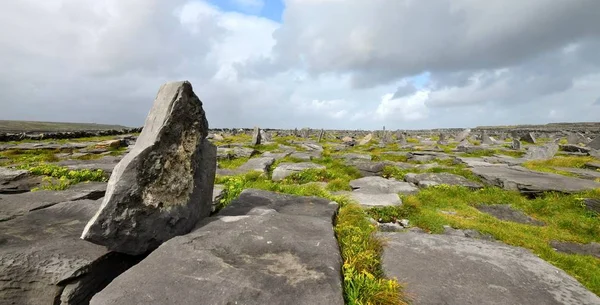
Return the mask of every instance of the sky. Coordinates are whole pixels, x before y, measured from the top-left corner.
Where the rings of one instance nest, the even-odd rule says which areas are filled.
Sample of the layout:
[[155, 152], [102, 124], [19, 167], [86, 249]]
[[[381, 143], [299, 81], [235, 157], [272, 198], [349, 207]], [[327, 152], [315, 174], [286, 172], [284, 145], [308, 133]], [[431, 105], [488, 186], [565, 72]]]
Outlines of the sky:
[[203, 104], [210, 127], [316, 128], [337, 129], [420, 129], [565, 122], [600, 121], [600, 1], [595, 0], [266, 0], [21, 0], [0, 2], [0, 119], [17, 120], [88, 122], [142, 126], [161, 83], [189, 79]]

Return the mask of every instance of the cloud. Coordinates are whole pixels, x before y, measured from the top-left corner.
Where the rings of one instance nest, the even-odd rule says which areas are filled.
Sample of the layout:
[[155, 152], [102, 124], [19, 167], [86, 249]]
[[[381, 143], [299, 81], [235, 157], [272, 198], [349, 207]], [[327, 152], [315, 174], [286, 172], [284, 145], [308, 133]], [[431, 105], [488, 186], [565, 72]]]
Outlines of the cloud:
[[14, 119], [105, 122], [136, 126], [142, 124], [160, 84], [169, 80], [189, 79], [203, 102], [212, 127], [244, 127], [293, 128], [298, 127], [358, 129], [399, 128], [463, 127], [498, 124], [541, 123], [552, 121], [599, 121], [597, 109], [600, 99], [600, 19], [595, 15], [600, 9], [600, 2], [595, 0], [562, 1], [533, 0], [525, 2], [514, 0], [441, 0], [437, 1], [389, 0], [285, 0], [286, 7], [280, 23], [255, 15], [269, 9], [269, 1], [233, 0], [239, 12], [227, 11], [200, 0], [106, 0], [52, 0], [46, 1], [22, 0], [5, 3], [0, 15], [0, 119]]

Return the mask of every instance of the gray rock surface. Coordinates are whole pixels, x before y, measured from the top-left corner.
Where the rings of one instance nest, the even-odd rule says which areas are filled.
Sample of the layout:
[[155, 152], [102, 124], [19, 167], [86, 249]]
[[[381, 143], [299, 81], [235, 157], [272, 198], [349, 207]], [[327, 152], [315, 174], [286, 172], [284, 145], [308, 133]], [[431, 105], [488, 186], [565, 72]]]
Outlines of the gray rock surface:
[[479, 189], [483, 187], [481, 184], [467, 179], [464, 177], [458, 175], [447, 173], [441, 172], [443, 173], [423, 173], [421, 174], [409, 173], [405, 175], [405, 181], [415, 184], [419, 186], [423, 186], [429, 182], [434, 182], [438, 184], [453, 185], [463, 186], [472, 189]]
[[568, 193], [579, 192], [600, 187], [600, 183], [594, 181], [548, 173], [535, 172], [519, 166], [509, 166], [507, 167], [476, 167], [472, 169], [473, 173], [480, 177], [485, 183], [503, 188], [509, 190], [519, 191], [522, 193], [534, 194], [549, 191], [554, 191]]
[[362, 193], [378, 194], [379, 193], [391, 193], [398, 194], [396, 193], [412, 194], [418, 192], [418, 188], [415, 187], [409, 183], [375, 176], [371, 176], [350, 181], [349, 184], [353, 188], [355, 192], [358, 191]]
[[211, 212], [215, 212], [220, 203], [220, 200], [223, 198], [224, 194], [225, 186], [220, 184], [215, 184], [213, 188], [212, 205]]
[[367, 208], [371, 207], [386, 206], [394, 206], [401, 205], [402, 201], [396, 193], [365, 193], [358, 191], [341, 191], [335, 193], [339, 195], [344, 195], [348, 196], [362, 206]]
[[255, 304], [344, 304], [341, 277], [341, 259], [337, 242], [334, 235], [332, 222], [337, 206], [324, 199], [312, 197], [298, 197], [255, 190], [244, 190], [240, 197], [220, 212], [218, 217], [207, 218], [200, 223], [198, 228], [189, 234], [171, 239], [161, 246], [140, 263], [121, 275], [92, 299], [91, 305], [126, 304], [192, 304], [196, 305]]
[[358, 145], [365, 145], [369, 143], [372, 140], [373, 136], [370, 132], [370, 134], [366, 135], [364, 138], [359, 141]]
[[94, 182], [77, 184], [63, 191], [57, 191], [43, 190], [18, 194], [0, 195], [0, 222], [20, 216], [29, 212], [49, 207], [61, 202], [82, 200], [85, 199], [90, 199], [94, 200], [103, 197], [106, 191], [106, 183]]
[[119, 274], [138, 261], [137, 258], [108, 251], [105, 247], [100, 246], [78, 239], [85, 224], [98, 208], [101, 202], [90, 200], [60, 202], [53, 206], [33, 211], [21, 217], [0, 223], [0, 304], [69, 304], [76, 305], [87, 304], [92, 295], [100, 290]]
[[517, 139], [513, 139], [513, 141], [511, 147], [512, 149], [517, 150], [521, 150], [521, 142]]
[[600, 214], [600, 199], [586, 198], [583, 199], [584, 204], [588, 210], [592, 211], [596, 213]]
[[157, 247], [163, 242], [175, 236], [188, 233], [200, 219], [211, 214], [212, 196], [216, 165], [216, 148], [206, 138], [208, 131], [208, 125], [201, 102], [195, 94], [189, 82], [171, 82], [161, 87], [141, 133], [132, 151], [124, 157], [114, 170], [108, 184], [106, 196], [99, 210], [85, 227], [82, 235], [83, 239], [105, 246], [114, 251], [135, 255], [144, 253]]
[[590, 255], [600, 259], [600, 243], [593, 242], [588, 244], [583, 244], [553, 240], [549, 243], [553, 248], [560, 252], [570, 254]]
[[596, 136], [593, 140], [586, 145], [588, 147], [596, 150], [600, 150], [600, 136]]
[[570, 144], [578, 145], [582, 144], [586, 145], [589, 141], [589, 139], [580, 133], [569, 133], [569, 134], [567, 137], [567, 142]]
[[261, 129], [258, 127], [254, 127], [254, 130], [252, 136], [252, 140], [251, 145], [260, 145], [261, 143], [262, 138], [261, 133]]
[[321, 152], [317, 151], [309, 151], [307, 152], [295, 152], [291, 154], [290, 155], [291, 158], [295, 158], [296, 159], [305, 161], [309, 161], [313, 159], [321, 158]]
[[[0, 194], [16, 194], [21, 193], [28, 192], [32, 189], [39, 186], [42, 182], [42, 177], [38, 176], [30, 175], [28, 171], [24, 170], [19, 170], [2, 167], [0, 167]], [[0, 215], [2, 214], [0, 211]]]
[[467, 304], [489, 305], [570, 304], [600, 304], [600, 298], [586, 289], [572, 277], [526, 250], [494, 242], [456, 236], [410, 233], [380, 233], [388, 241], [384, 249], [382, 266], [386, 276], [393, 277], [406, 284], [406, 292], [415, 298], [413, 305], [429, 304], [462, 305]]
[[557, 153], [559, 149], [559, 145], [555, 143], [549, 143], [542, 146], [530, 146], [527, 151], [523, 158], [529, 160], [544, 160], [551, 159]]
[[509, 221], [514, 222], [538, 226], [543, 226], [544, 223], [531, 217], [527, 215], [521, 211], [513, 209], [510, 205], [506, 204], [502, 204], [488, 205], [483, 204], [475, 207], [481, 212], [489, 214], [501, 220]]
[[583, 179], [593, 180], [598, 179], [600, 179], [600, 171], [591, 170], [580, 168], [559, 167], [554, 167], [554, 170], [555, 169], [567, 172], [574, 174]]
[[536, 139], [532, 132], [531, 134], [530, 132], [528, 133], [527, 133], [520, 138], [520, 140], [531, 144], [536, 144]]
[[454, 140], [457, 142], [463, 142], [470, 134], [471, 130], [470, 129], [466, 129], [457, 134], [457, 135]]
[[356, 160], [366, 160], [370, 161], [372, 159], [371, 155], [365, 154], [351, 153], [347, 153], [342, 155], [341, 156], [341, 157], [349, 161]]
[[272, 181], [279, 181], [295, 173], [303, 171], [309, 169], [325, 169], [325, 166], [309, 162], [302, 162], [298, 163], [281, 163], [273, 170], [272, 177]]
[[73, 170], [85, 170], [83, 169], [92, 170], [101, 170], [107, 173], [107, 175], [110, 175], [122, 157], [112, 156], [105, 156], [99, 159], [87, 160], [66, 160], [60, 161], [55, 163], [56, 165], [66, 167]]

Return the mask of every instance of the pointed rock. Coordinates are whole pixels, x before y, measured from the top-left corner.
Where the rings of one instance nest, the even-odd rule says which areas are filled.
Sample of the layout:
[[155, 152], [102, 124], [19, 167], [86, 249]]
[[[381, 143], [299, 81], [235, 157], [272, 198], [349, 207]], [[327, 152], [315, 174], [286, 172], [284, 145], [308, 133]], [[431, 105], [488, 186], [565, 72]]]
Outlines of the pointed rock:
[[191, 84], [187, 82], [173, 82], [162, 85], [140, 135], [132, 151], [124, 157], [116, 167], [109, 181], [105, 197], [100, 208], [84, 229], [82, 238], [97, 244], [106, 246], [109, 250], [135, 255], [144, 253], [157, 247], [163, 242], [175, 236], [190, 232], [199, 220], [209, 215], [211, 210], [213, 186], [216, 166], [216, 147], [206, 140], [208, 125], [201, 102], [194, 93]]
[[260, 145], [261, 143], [262, 138], [261, 133], [261, 129], [258, 127], [254, 127], [254, 129], [252, 139], [252, 145]]

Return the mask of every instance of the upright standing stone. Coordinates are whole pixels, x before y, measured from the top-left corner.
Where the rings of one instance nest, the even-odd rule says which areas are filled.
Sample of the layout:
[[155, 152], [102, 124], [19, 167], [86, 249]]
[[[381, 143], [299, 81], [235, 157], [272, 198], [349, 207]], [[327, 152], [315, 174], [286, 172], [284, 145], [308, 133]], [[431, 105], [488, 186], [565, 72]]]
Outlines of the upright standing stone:
[[438, 139], [437, 144], [441, 145], [445, 145], [447, 144], [446, 137], [444, 133], [440, 133], [439, 136], [439, 141]]
[[321, 129], [321, 130], [318, 137], [318, 142], [321, 142], [323, 138], [324, 134], [324, 129]]
[[271, 141], [271, 135], [267, 132], [264, 130], [260, 129], [260, 132], [261, 142], [267, 142]]
[[369, 143], [372, 139], [373, 136], [372, 133], [367, 134], [364, 138], [359, 141], [359, 145], [365, 145]]
[[528, 132], [530, 133], [526, 133], [525, 135], [521, 137], [521, 141], [523, 141], [532, 144], [536, 144], [536, 140], [534, 135], [532, 134], [534, 133]]
[[406, 134], [403, 132], [398, 132], [397, 134], [397, 138], [398, 144], [402, 145], [406, 145], [407, 143]]
[[252, 145], [260, 145], [261, 143], [262, 138], [261, 133], [261, 129], [258, 127], [254, 127], [252, 139]]
[[210, 215], [216, 166], [216, 147], [206, 140], [208, 126], [201, 100], [194, 94], [191, 83], [186, 82], [173, 82], [162, 85], [140, 135], [132, 151], [123, 158], [115, 168], [110, 178], [105, 197], [100, 208], [86, 226], [81, 237], [86, 240], [105, 246], [110, 250], [135, 255], [141, 254], [153, 249], [172, 237], [190, 232], [200, 219]]
[[600, 135], [597, 135], [595, 139], [586, 145], [588, 147], [593, 149], [600, 150]]
[[486, 145], [490, 145], [495, 143], [494, 142], [489, 136], [486, 131], [482, 131], [481, 138], [481, 143]]
[[521, 143], [518, 139], [514, 138], [513, 141], [512, 145], [512, 149], [517, 150], [521, 150]]

